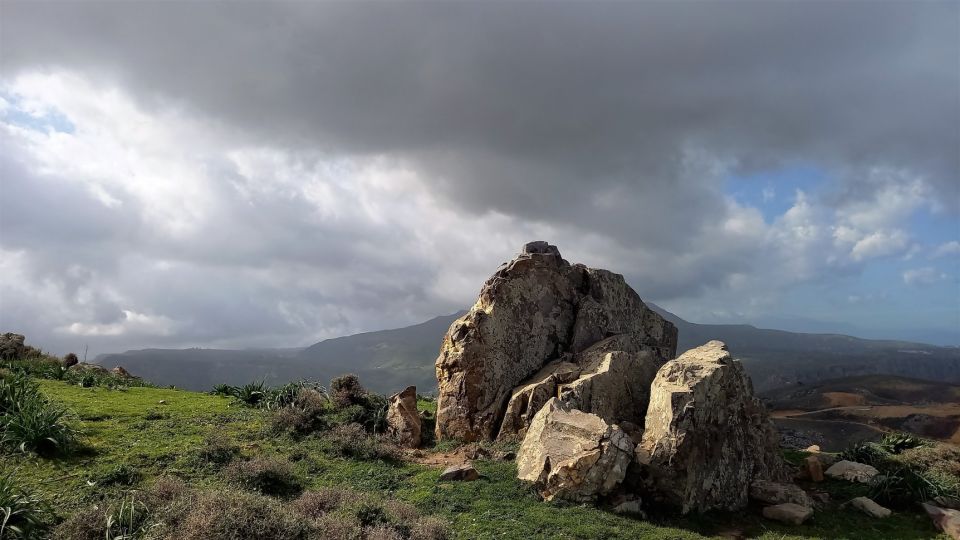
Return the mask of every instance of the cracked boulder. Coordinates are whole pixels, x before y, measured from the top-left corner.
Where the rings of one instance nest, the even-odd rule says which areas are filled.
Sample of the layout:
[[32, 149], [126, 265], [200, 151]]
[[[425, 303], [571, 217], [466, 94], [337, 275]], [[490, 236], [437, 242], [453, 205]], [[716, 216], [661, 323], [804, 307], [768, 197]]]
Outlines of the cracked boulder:
[[421, 443], [421, 419], [417, 407], [416, 386], [410, 386], [401, 392], [390, 396], [386, 419], [387, 425], [387, 433], [402, 446], [410, 448], [417, 448]]
[[549, 500], [556, 498], [580, 502], [592, 501], [615, 490], [623, 480], [633, 457], [633, 443], [625, 432], [617, 426], [609, 424], [598, 416], [566, 407], [554, 397], [541, 408], [532, 421], [517, 455], [518, 478], [533, 483], [543, 498]]
[[686, 352], [660, 368], [652, 385], [643, 438], [636, 451], [643, 481], [660, 498], [681, 508], [684, 513], [714, 509], [735, 510], [746, 506], [751, 485], [756, 480], [786, 481], [789, 476], [779, 449], [777, 434], [762, 403], [754, 395], [750, 381], [739, 362], [734, 361], [722, 342], [713, 341]]
[[[530, 242], [516, 258], [500, 267], [485, 283], [477, 301], [468, 313], [453, 323], [445, 335], [436, 365], [439, 390], [436, 434], [439, 439], [450, 438], [469, 442], [522, 435], [547, 398], [556, 397], [564, 385], [602, 369], [615, 374], [639, 361], [659, 366], [675, 354], [677, 336], [676, 327], [648, 308], [618, 274], [564, 261], [556, 247], [544, 242]], [[599, 414], [610, 419], [604, 411], [618, 408], [631, 418], [643, 419], [647, 405], [641, 394], [637, 400], [609, 405], [593, 389], [594, 382], [586, 382], [575, 390], [568, 391], [568, 397], [588, 410], [596, 404]], [[626, 356], [611, 359], [604, 367], [601, 360], [594, 363], [582, 354], [611, 337]], [[648, 388], [650, 380], [638, 382], [637, 388]]]

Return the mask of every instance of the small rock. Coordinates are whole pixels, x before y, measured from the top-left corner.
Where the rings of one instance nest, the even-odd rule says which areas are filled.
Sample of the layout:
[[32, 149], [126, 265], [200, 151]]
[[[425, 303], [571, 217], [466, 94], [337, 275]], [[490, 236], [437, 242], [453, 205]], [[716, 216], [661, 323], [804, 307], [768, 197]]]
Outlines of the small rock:
[[619, 514], [630, 514], [643, 516], [644, 514], [641, 507], [641, 499], [629, 499], [621, 502], [612, 508], [613, 512]]
[[784, 503], [793, 503], [808, 507], [813, 506], [813, 501], [804, 490], [797, 486], [792, 484], [786, 484], [763, 480], [757, 480], [750, 484], [749, 494], [750, 498], [763, 503], [773, 505]]
[[943, 496], [937, 496], [932, 501], [935, 505], [943, 508], [948, 509], [960, 510], [960, 500], [954, 498]]
[[165, 404], [167, 403], [166, 400], [160, 400], [159, 399], [158, 404]]
[[891, 515], [892, 511], [878, 504], [869, 498], [861, 496], [851, 500], [849, 504], [855, 508], [872, 517], [879, 518], [885, 518]]
[[824, 479], [823, 466], [817, 456], [808, 456], [805, 461], [807, 475], [812, 482], [822, 482]]
[[482, 459], [486, 459], [491, 457], [491, 452], [487, 449], [483, 447], [476, 444], [470, 444], [464, 452], [465, 457], [472, 460]]
[[877, 469], [869, 465], [845, 460], [841, 460], [836, 463], [826, 470], [825, 475], [832, 478], [858, 482], [863, 483], [869, 483], [879, 472]]
[[473, 481], [479, 479], [479, 473], [471, 464], [466, 463], [464, 464], [451, 466], [444, 470], [440, 477], [439, 481]]
[[813, 444], [815, 445], [811, 445], [805, 449], [804, 450], [805, 452], [814, 453], [820, 453], [821, 449], [819, 445]]
[[516, 457], [516, 452], [512, 451], [498, 451], [494, 456], [495, 459], [501, 461], [513, 461]]
[[776, 505], [765, 507], [762, 513], [765, 518], [794, 525], [800, 525], [813, 514], [814, 509], [793, 503], [784, 503]]
[[946, 509], [924, 503], [922, 505], [927, 514], [930, 516], [936, 526], [946, 534], [955, 540], [960, 540], [960, 511], [951, 509]]

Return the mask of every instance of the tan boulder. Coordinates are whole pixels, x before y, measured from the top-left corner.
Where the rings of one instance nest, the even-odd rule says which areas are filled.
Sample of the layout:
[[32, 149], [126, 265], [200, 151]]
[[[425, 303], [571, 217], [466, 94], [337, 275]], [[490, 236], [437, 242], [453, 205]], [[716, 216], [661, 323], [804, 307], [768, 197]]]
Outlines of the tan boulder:
[[824, 479], [824, 474], [823, 465], [817, 456], [808, 456], [805, 460], [804, 464], [807, 475], [812, 482], [822, 482]]
[[952, 509], [946, 509], [925, 503], [921, 503], [923, 508], [933, 521], [936, 527], [945, 533], [946, 535], [955, 540], [960, 540], [960, 511]]
[[642, 442], [636, 449], [637, 459], [646, 473], [644, 482], [664, 500], [681, 507], [683, 512], [717, 509], [736, 510], [747, 505], [750, 485], [757, 480], [785, 481], [789, 476], [779, 448], [779, 439], [765, 408], [753, 392], [751, 383], [739, 362], [734, 361], [722, 342], [712, 341], [702, 346], [691, 350], [660, 368], [652, 385]]
[[401, 445], [410, 448], [415, 448], [421, 445], [421, 419], [417, 407], [417, 395], [415, 386], [410, 386], [401, 392], [390, 396], [386, 420], [387, 424], [387, 433]]
[[526, 433], [527, 428], [535, 415], [548, 400], [557, 396], [559, 386], [563, 383], [576, 379], [580, 373], [580, 367], [576, 364], [571, 362], [558, 360], [550, 363], [545, 366], [524, 384], [514, 389], [507, 405], [498, 437], [501, 440], [514, 437], [522, 439]]
[[[535, 414], [543, 396], [554, 393], [551, 389], [559, 380], [534, 380], [543, 367], [554, 361], [566, 361], [611, 336], [622, 335], [628, 352], [651, 351], [656, 362], [661, 363], [675, 354], [677, 333], [673, 325], [648, 308], [618, 274], [571, 264], [563, 259], [556, 247], [543, 242], [530, 242], [515, 259], [503, 265], [485, 283], [477, 301], [468, 313], [453, 323], [444, 337], [436, 367], [439, 389], [436, 433], [438, 438], [453, 438], [465, 441], [490, 440], [520, 433]], [[624, 408], [643, 410], [646, 402], [623, 404]], [[508, 419], [506, 415], [510, 402], [515, 400]]]
[[889, 517], [892, 513], [892, 511], [880, 505], [871, 499], [866, 497], [861, 496], [853, 499], [848, 504], [869, 516], [877, 518], [884, 518]]
[[836, 479], [841, 479], [853, 482], [868, 483], [880, 472], [877, 469], [869, 465], [845, 460], [841, 460], [829, 467], [825, 472], [826, 476]]
[[598, 416], [565, 407], [557, 398], [548, 401], [535, 416], [517, 453], [518, 478], [533, 483], [546, 501], [558, 498], [574, 501], [590, 501], [612, 492], [623, 480], [633, 455], [633, 444], [628, 435], [617, 426], [608, 424]]
[[807, 507], [793, 503], [784, 503], [777, 505], [764, 507], [762, 513], [765, 518], [793, 525], [800, 525], [810, 517], [813, 513], [813, 508]]
[[790, 502], [809, 507], [814, 505], [812, 498], [801, 488], [793, 484], [782, 483], [759, 479], [750, 484], [749, 497], [761, 503], [772, 505]]

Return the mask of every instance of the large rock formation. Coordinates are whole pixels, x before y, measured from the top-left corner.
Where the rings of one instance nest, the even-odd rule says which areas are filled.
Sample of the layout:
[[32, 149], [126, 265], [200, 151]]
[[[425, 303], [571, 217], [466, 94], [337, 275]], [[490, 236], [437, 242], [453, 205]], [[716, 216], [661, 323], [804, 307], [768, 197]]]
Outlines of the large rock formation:
[[623, 481], [630, 463], [633, 459], [633, 443], [625, 432], [615, 425], [610, 425], [598, 416], [566, 407], [556, 398], [551, 398], [536, 414], [517, 454], [518, 478], [535, 483], [541, 495], [548, 501], [556, 497], [576, 501], [590, 501], [601, 495], [609, 494]]
[[644, 469], [650, 488], [667, 501], [680, 506], [684, 512], [717, 509], [735, 510], [746, 506], [751, 483], [755, 480], [786, 480], [788, 475], [778, 447], [778, 437], [763, 405], [754, 395], [750, 382], [740, 363], [733, 360], [722, 341], [711, 341], [705, 345], [691, 350], [664, 365], [657, 374], [652, 386], [642, 442], [637, 448], [637, 458]]
[[[567, 263], [555, 247], [544, 242], [528, 243], [518, 257], [500, 267], [484, 285], [477, 302], [466, 315], [453, 323], [445, 336], [436, 367], [439, 386], [436, 436], [471, 441], [522, 435], [546, 400], [559, 394], [567, 383], [566, 402], [585, 412], [594, 412], [610, 422], [617, 417], [643, 421], [646, 402], [643, 395], [658, 367], [675, 354], [677, 336], [675, 327], [646, 306], [619, 274]], [[624, 402], [632, 388], [641, 394]], [[628, 385], [619, 380], [627, 372], [632, 379]]]

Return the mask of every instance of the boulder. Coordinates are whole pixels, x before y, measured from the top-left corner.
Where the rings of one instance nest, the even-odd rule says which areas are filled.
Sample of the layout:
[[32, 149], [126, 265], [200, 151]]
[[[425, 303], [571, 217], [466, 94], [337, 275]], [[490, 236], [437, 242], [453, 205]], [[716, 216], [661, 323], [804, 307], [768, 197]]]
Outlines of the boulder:
[[[469, 442], [521, 435], [544, 402], [544, 397], [556, 397], [557, 386], [584, 375], [566, 365], [543, 370], [551, 362], [577, 362], [576, 357], [601, 341], [617, 335], [621, 349], [633, 355], [646, 351], [657, 367], [675, 354], [677, 335], [675, 327], [645, 305], [619, 274], [567, 263], [555, 247], [545, 242], [530, 242], [516, 258], [500, 267], [485, 283], [477, 301], [468, 313], [453, 323], [444, 337], [436, 365], [439, 390], [436, 434], [438, 439], [453, 438]], [[615, 404], [625, 415], [638, 418], [644, 417], [646, 402], [641, 396], [637, 400]], [[606, 370], [619, 369], [618, 359], [609, 363]], [[642, 393], [649, 385], [648, 379], [637, 387]]]
[[765, 518], [793, 525], [800, 525], [810, 517], [813, 513], [813, 508], [807, 507], [793, 503], [784, 503], [776, 505], [764, 507], [762, 513]]
[[825, 471], [825, 475], [831, 478], [863, 483], [869, 483], [879, 472], [877, 469], [869, 465], [845, 460], [841, 460], [831, 466]]
[[666, 501], [681, 507], [683, 513], [716, 509], [737, 510], [747, 505], [750, 485], [757, 480], [786, 481], [790, 476], [779, 449], [778, 436], [763, 405], [753, 392], [752, 385], [739, 362], [733, 360], [722, 342], [713, 341], [684, 353], [660, 368], [652, 385], [642, 442], [635, 451], [647, 485]]
[[749, 495], [752, 499], [765, 504], [772, 505], [790, 502], [809, 507], [814, 505], [812, 498], [802, 489], [796, 485], [769, 481], [765, 480], [755, 480], [750, 486]]
[[954, 540], [960, 540], [960, 511], [951, 509], [946, 509], [925, 503], [921, 503], [923, 508], [933, 521], [936, 527]]
[[817, 456], [808, 456], [805, 460], [804, 464], [808, 478], [814, 482], [822, 482], [824, 479], [823, 465]]
[[518, 478], [533, 483], [546, 501], [558, 498], [579, 502], [595, 500], [599, 496], [611, 493], [623, 480], [633, 455], [633, 444], [628, 435], [617, 426], [608, 424], [599, 416], [568, 408], [555, 397], [546, 403], [534, 417], [517, 454]]
[[0, 360], [10, 361], [22, 358], [31, 348], [25, 345], [25, 336], [20, 334], [13, 333], [9, 333], [0, 334]]
[[421, 443], [421, 419], [417, 407], [416, 386], [410, 386], [401, 392], [390, 396], [386, 420], [387, 424], [387, 433], [402, 446], [410, 448], [417, 448]]
[[875, 518], [885, 518], [890, 516], [892, 511], [878, 504], [872, 499], [862, 496], [852, 499], [849, 503], [851, 506], [859, 510], [865, 514]]
[[472, 464], [466, 463], [464, 464], [450, 466], [443, 471], [439, 479], [441, 481], [473, 481], [479, 479], [479, 474]]

